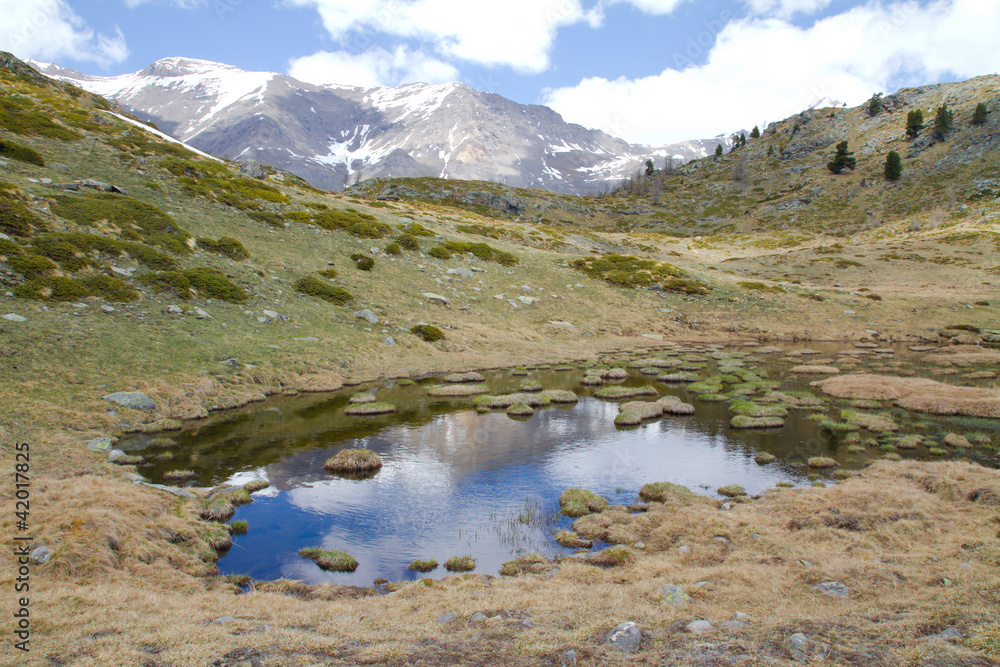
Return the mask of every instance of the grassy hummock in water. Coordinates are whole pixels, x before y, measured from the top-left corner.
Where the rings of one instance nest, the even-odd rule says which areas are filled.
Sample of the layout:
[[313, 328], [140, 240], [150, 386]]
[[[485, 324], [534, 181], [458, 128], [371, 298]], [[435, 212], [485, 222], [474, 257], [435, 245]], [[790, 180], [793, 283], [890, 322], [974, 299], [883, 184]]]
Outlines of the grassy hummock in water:
[[432, 571], [437, 568], [439, 564], [435, 559], [424, 560], [416, 559], [408, 567], [409, 570], [423, 573]]
[[737, 485], [727, 485], [717, 489], [718, 494], [728, 497], [737, 497], [746, 496], [747, 494], [743, 486]]
[[358, 404], [373, 403], [377, 401], [376, 397], [373, 394], [364, 392], [353, 395], [349, 400], [348, 403], [352, 405]]
[[589, 549], [593, 547], [593, 541], [579, 536], [574, 531], [562, 530], [557, 533], [554, 538], [559, 545], [566, 548]]
[[192, 479], [196, 477], [196, 473], [194, 471], [186, 469], [176, 469], [168, 471], [163, 474], [164, 479], [175, 481]]
[[442, 380], [445, 383], [480, 383], [485, 381], [485, 377], [481, 374], [477, 372], [467, 372], [463, 373], [452, 373], [445, 376]]
[[300, 549], [298, 553], [302, 557], [310, 559], [319, 567], [324, 570], [342, 572], [352, 572], [356, 570], [358, 566], [358, 561], [345, 552], [334, 550], [325, 550], [315, 547]]
[[507, 408], [506, 413], [508, 416], [519, 417], [531, 417], [534, 413], [534, 409], [525, 403], [518, 403]]
[[609, 504], [607, 499], [599, 496], [588, 490], [576, 488], [570, 488], [562, 493], [559, 500], [561, 513], [568, 517], [575, 518], [602, 511], [608, 508]]
[[644, 396], [657, 396], [658, 394], [655, 388], [649, 386], [633, 387], [614, 386], [610, 387], [604, 387], [594, 392], [593, 397], [608, 400], [616, 400]]
[[489, 389], [486, 385], [480, 384], [446, 384], [433, 386], [429, 388], [427, 394], [434, 397], [465, 397], [489, 393]]
[[665, 502], [669, 499], [673, 498], [680, 499], [689, 499], [694, 497], [694, 493], [684, 486], [668, 482], [645, 483], [640, 489], [639, 494], [640, 499], [647, 502]]
[[545, 390], [541, 393], [541, 397], [546, 398], [553, 404], [564, 404], [566, 405], [578, 403], [579, 398], [574, 392], [565, 390]]
[[491, 395], [479, 396], [473, 399], [473, 403], [477, 408], [490, 409], [506, 409], [518, 404], [524, 404], [533, 408], [546, 407], [552, 403], [551, 399], [543, 393], [538, 394], [526, 393], [514, 393], [503, 395]]
[[840, 466], [833, 458], [827, 457], [810, 457], [807, 463], [810, 468], [822, 469], [827, 468], [834, 468]]
[[447, 570], [454, 572], [467, 572], [475, 569], [475, 561], [473, 557], [469, 555], [464, 556], [454, 556], [447, 559], [444, 565]]
[[396, 411], [396, 406], [394, 405], [382, 402], [369, 402], [354, 405], [345, 410], [346, 415], [360, 416], [369, 415], [378, 415], [391, 413]]
[[327, 471], [335, 473], [361, 473], [379, 470], [383, 465], [381, 459], [375, 452], [365, 449], [343, 449], [324, 463], [324, 467]]
[[778, 428], [784, 426], [784, 420], [779, 417], [752, 417], [744, 415], [735, 415], [730, 422], [730, 427], [734, 429], [755, 429]]

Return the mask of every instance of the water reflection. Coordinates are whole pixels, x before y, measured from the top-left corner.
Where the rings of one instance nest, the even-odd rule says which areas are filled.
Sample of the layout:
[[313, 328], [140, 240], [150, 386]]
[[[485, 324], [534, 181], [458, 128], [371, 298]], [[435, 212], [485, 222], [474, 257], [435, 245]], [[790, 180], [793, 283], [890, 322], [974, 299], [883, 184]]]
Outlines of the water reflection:
[[[540, 410], [528, 421], [514, 421], [502, 413], [479, 414], [469, 409], [470, 399], [439, 399], [426, 396], [427, 381], [408, 386], [376, 387], [378, 398], [399, 406], [397, 414], [362, 419], [343, 416], [350, 391], [331, 396], [282, 398], [192, 424], [176, 436], [171, 458], [142, 469], [155, 482], [168, 470], [187, 467], [197, 473], [196, 486], [267, 478], [272, 487], [255, 494], [253, 504], [239, 508], [234, 518], [248, 520], [249, 530], [218, 563], [224, 573], [248, 574], [257, 579], [287, 578], [367, 585], [377, 578], [396, 580], [420, 576], [405, 569], [414, 560], [472, 554], [480, 572], [496, 573], [503, 562], [523, 552], [568, 553], [553, 541], [554, 530], [571, 522], [550, 518], [558, 509], [558, 496], [567, 487], [585, 487], [624, 505], [635, 501], [638, 489], [647, 482], [668, 481], [711, 495], [721, 485], [740, 484], [752, 495], [785, 480], [808, 485], [805, 458], [816, 455], [832, 456], [848, 467], [861, 467], [866, 458], [850, 459], [841, 438], [821, 431], [805, 412], [792, 412], [783, 429], [747, 433], [730, 429], [726, 403], [697, 403], [697, 416], [665, 418], [628, 431], [614, 427], [617, 404], [593, 399], [579, 384], [581, 372], [536, 371], [531, 375], [548, 388], [570, 388], [583, 396], [576, 406]], [[343, 447], [360, 447], [377, 451], [385, 466], [368, 480], [343, 479], [326, 473], [322, 463]], [[312, 546], [347, 551], [360, 562], [356, 573], [327, 573], [296, 554], [299, 549]], [[523, 378], [495, 372], [487, 379], [492, 392], [516, 391]], [[777, 462], [759, 467], [752, 458], [761, 450], [775, 454]], [[684, 387], [657, 386], [659, 391], [691, 400]], [[656, 384], [634, 372], [627, 384]], [[131, 442], [132, 448], [143, 448], [149, 437]], [[772, 378], [784, 371], [772, 361]], [[444, 576], [443, 567], [428, 576]]]

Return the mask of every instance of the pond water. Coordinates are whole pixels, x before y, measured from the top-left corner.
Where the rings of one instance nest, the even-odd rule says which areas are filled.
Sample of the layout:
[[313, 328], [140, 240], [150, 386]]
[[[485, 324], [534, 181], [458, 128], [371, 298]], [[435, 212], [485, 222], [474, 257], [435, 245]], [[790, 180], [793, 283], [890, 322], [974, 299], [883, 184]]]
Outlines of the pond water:
[[[577, 405], [540, 409], [526, 421], [512, 419], [503, 412], [477, 414], [470, 398], [433, 398], [426, 391], [441, 378], [425, 378], [414, 383], [384, 382], [330, 394], [277, 398], [187, 424], [181, 432], [166, 434], [177, 443], [168, 449], [148, 447], [153, 436], [140, 436], [122, 446], [148, 458], [141, 471], [151, 481], [172, 484], [162, 476], [169, 470], [188, 469], [197, 475], [187, 484], [200, 487], [265, 479], [271, 486], [253, 495], [253, 503], [238, 508], [233, 520], [246, 519], [249, 529], [218, 562], [221, 573], [251, 575], [256, 581], [283, 578], [368, 586], [378, 577], [392, 581], [448, 575], [442, 567], [426, 575], [407, 570], [413, 560], [472, 555], [479, 573], [496, 574], [503, 563], [521, 553], [570, 554], [553, 540], [556, 530], [569, 527], [573, 520], [559, 516], [558, 496], [568, 487], [586, 488], [619, 504], [633, 504], [643, 483], [669, 481], [713, 497], [720, 486], [739, 483], [752, 495], [783, 482], [805, 487], [813, 483], [805, 460], [820, 455], [836, 458], [842, 470], [859, 469], [887, 452], [871, 444], [866, 452], [849, 452], [845, 434], [822, 430], [814, 411], [792, 410], [783, 428], [763, 431], [733, 430], [728, 403], [703, 402], [690, 395], [686, 385], [663, 384], [633, 368], [623, 386], [653, 385], [661, 395], [672, 394], [697, 406], [695, 416], [667, 416], [631, 429], [616, 428], [617, 403], [592, 397], [594, 388], [581, 386], [582, 364], [570, 370], [534, 369], [525, 378], [504, 370], [485, 374], [491, 394], [514, 392], [525, 379], [536, 379], [547, 389], [569, 389], [581, 396]], [[1000, 445], [1000, 425], [994, 420], [936, 418], [908, 413], [887, 404], [881, 412], [892, 416], [907, 432], [933, 437], [950, 432], [979, 432]], [[371, 449], [381, 457], [384, 467], [370, 479], [348, 479], [325, 472], [324, 461], [345, 447]], [[744, 365], [783, 381], [782, 390], [807, 390], [814, 377], [788, 375], [792, 362], [777, 355], [757, 355], [748, 350]], [[346, 551], [359, 561], [354, 573], [326, 572], [297, 554], [305, 546]], [[374, 417], [346, 417], [349, 396], [365, 390], [398, 407], [397, 413]], [[988, 447], [962, 451], [963, 456], [996, 467], [995, 451]], [[895, 366], [920, 368], [913, 354], [897, 346]], [[925, 446], [897, 453], [905, 457], [938, 458]], [[836, 417], [847, 401], [829, 401], [820, 414]], [[775, 455], [775, 463], [759, 466], [753, 459], [761, 451]], [[826, 355], [850, 345], [809, 345]], [[716, 373], [717, 361], [709, 360], [698, 373], [705, 377]], [[861, 367], [887, 363], [882, 356], [860, 360]], [[829, 470], [820, 477], [833, 484]]]

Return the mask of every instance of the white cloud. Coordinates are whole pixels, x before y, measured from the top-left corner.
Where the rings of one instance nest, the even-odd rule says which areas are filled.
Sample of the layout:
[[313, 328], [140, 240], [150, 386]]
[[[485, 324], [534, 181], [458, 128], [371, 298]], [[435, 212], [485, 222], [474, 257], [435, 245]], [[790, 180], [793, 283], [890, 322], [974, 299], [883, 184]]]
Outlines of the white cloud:
[[920, 84], [952, 75], [963, 78], [1000, 70], [1000, 49], [996, 48], [996, 26], [1000, 25], [1000, 3], [985, 3], [978, 0], [941, 0], [922, 7], [918, 2], [860, 6], [802, 29], [777, 19], [748, 19], [732, 21], [722, 29], [704, 65], [667, 69], [657, 75], [635, 79], [586, 78], [575, 86], [546, 91], [544, 101], [570, 121], [604, 130], [629, 140], [656, 143], [707, 137], [787, 117], [825, 98], [835, 98], [856, 106], [878, 90], [888, 92], [892, 83]]
[[170, 4], [182, 9], [191, 9], [206, 6], [207, 0], [124, 0], [124, 4], [129, 8], [134, 8], [144, 4], [149, 4], [153, 3], [160, 4]]
[[452, 65], [419, 51], [412, 51], [401, 45], [391, 52], [378, 48], [358, 54], [342, 52], [321, 52], [291, 60], [288, 73], [297, 79], [319, 85], [331, 83], [358, 86], [367, 88], [413, 82], [437, 83], [458, 80], [459, 71]]
[[464, 0], [415, 0], [408, 2], [393, 0], [357, 0], [351, 3], [340, 0], [288, 0], [292, 5], [316, 7], [326, 29], [334, 39], [346, 40], [350, 37], [350, 45], [365, 49], [370, 38], [365, 35], [371, 32], [430, 41], [440, 56], [488, 66], [506, 65], [524, 73], [538, 73], [550, 67], [549, 55], [559, 28], [584, 21], [595, 25], [600, 20], [599, 13], [586, 11], [578, 0], [508, 0], [504, 2], [483, 2], [471, 3]]
[[117, 27], [113, 36], [94, 33], [64, 0], [0, 0], [0, 16], [4, 17], [0, 25], [0, 49], [7, 50], [22, 59], [52, 60], [65, 59], [94, 62], [103, 67], [122, 61], [127, 57], [128, 51], [124, 37]]
[[829, 6], [833, 0], [745, 0], [745, 3], [753, 14], [772, 17], [789, 18], [797, 14], [814, 14]]
[[608, 0], [608, 4], [629, 4], [646, 13], [653, 14], [669, 14], [679, 5], [687, 0]]

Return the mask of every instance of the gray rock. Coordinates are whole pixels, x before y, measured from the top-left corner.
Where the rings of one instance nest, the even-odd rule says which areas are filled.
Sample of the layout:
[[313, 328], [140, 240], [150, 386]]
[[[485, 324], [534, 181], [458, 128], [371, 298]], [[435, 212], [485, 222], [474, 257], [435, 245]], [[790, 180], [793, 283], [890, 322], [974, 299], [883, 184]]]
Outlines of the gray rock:
[[240, 163], [239, 170], [241, 175], [262, 180], [266, 179], [267, 175], [263, 166], [259, 164], [254, 160], [247, 160]]
[[745, 613], [737, 611], [733, 615], [733, 619], [731, 620], [742, 622], [747, 622], [753, 619], [751, 616]]
[[210, 319], [212, 316], [201, 308], [194, 308], [194, 312], [197, 319]]
[[155, 409], [156, 404], [149, 396], [142, 392], [117, 392], [102, 397], [108, 401], [127, 408], [143, 410], [150, 410]]
[[558, 667], [577, 667], [578, 661], [576, 652], [572, 648], [558, 653]]
[[9, 313], [1, 316], [5, 320], [15, 322], [24, 322], [28, 319], [18, 314], [13, 313]]
[[272, 321], [271, 318], [266, 317], [262, 316], [259, 316], [256, 318], [259, 323], [264, 324], [270, 323]]
[[679, 586], [671, 584], [665, 584], [661, 590], [661, 596], [665, 603], [678, 607], [686, 606], [690, 601], [690, 596]]
[[954, 642], [964, 638], [964, 634], [957, 626], [950, 626], [933, 636], [944, 641]]
[[448, 612], [440, 615], [436, 620], [437, 623], [442, 624], [446, 624], [455, 620], [459, 616], [453, 612]]
[[89, 450], [107, 453], [111, 451], [113, 444], [113, 440], [110, 438], [95, 438], [87, 443], [87, 449]]
[[41, 565], [46, 563], [52, 558], [52, 552], [46, 545], [42, 545], [30, 552], [29, 557], [30, 562]]
[[119, 460], [127, 456], [125, 452], [119, 449], [113, 449], [108, 452], [108, 459], [111, 463]]
[[374, 312], [369, 309], [364, 309], [353, 313], [356, 318], [365, 320], [371, 324], [375, 325], [379, 323], [379, 318]]
[[118, 275], [129, 278], [133, 275], [134, 269], [127, 269], [116, 267], [111, 267], [112, 272]]
[[813, 567], [813, 564], [809, 561], [804, 559], [800, 559], [795, 562], [802, 567], [807, 569]]
[[236, 358], [230, 358], [220, 362], [221, 365], [225, 365], [233, 367], [239, 366], [240, 364]]
[[445, 305], [449, 303], [449, 299], [443, 296], [433, 293], [425, 292], [421, 295], [428, 300]]
[[625, 653], [632, 653], [639, 650], [642, 638], [641, 629], [633, 622], [625, 622], [618, 625], [607, 634], [605, 642], [611, 646]]
[[857, 313], [853, 310], [847, 309], [848, 310], [844, 310], [843, 313], [845, 315], [854, 315]]
[[739, 621], [729, 620], [731, 621], [726, 621], [720, 624], [723, 627], [733, 629], [738, 629], [746, 626], [747, 624], [743, 622]]
[[101, 305], [101, 310], [105, 312], [106, 313], [111, 313], [115, 312], [116, 309], [110, 305], [104, 304], [105, 305]]
[[183, 309], [176, 305], [169, 305], [165, 311], [171, 314], [183, 314]]
[[193, 499], [198, 497], [192, 492], [182, 488], [159, 484], [151, 483], [143, 481], [137, 481], [136, 484], [150, 488], [153, 488], [170, 494], [179, 497]]
[[67, 165], [58, 163], [56, 164], [48, 164], [47, 167], [61, 172], [67, 173], [71, 170]]
[[396, 345], [396, 343], [393, 337], [390, 336], [385, 338], [382, 342], [382, 344], [388, 346], [392, 346]]
[[849, 590], [847, 586], [841, 582], [829, 581], [812, 586], [812, 589], [834, 597], [845, 598], [849, 596]]
[[447, 273], [452, 275], [456, 275], [464, 277], [471, 277], [474, 275], [472, 270], [465, 268], [459, 267], [461, 268], [456, 268], [448, 269]]
[[685, 545], [683, 545], [679, 547], [678, 546], [677, 551], [682, 554], [686, 554], [691, 553], [692, 549], [692, 547]]
[[517, 296], [517, 300], [526, 305], [530, 305], [541, 300], [539, 298], [524, 296]]
[[811, 639], [804, 634], [797, 633], [790, 636], [786, 641], [784, 645], [795, 661], [804, 662], [815, 660], [822, 660], [829, 655], [830, 650], [828, 644]]
[[487, 617], [484, 613], [480, 612], [475, 612], [469, 619], [474, 622], [483, 621], [487, 619]]
[[549, 321], [549, 324], [555, 326], [560, 326], [574, 328], [576, 326], [568, 322], [558, 321]]
[[222, 624], [236, 621], [237, 619], [231, 616], [224, 616], [216, 618], [211, 622], [217, 624]]
[[708, 632], [714, 629], [714, 626], [707, 620], [700, 619], [688, 623], [684, 628], [685, 632], [696, 634]]
[[263, 310], [262, 313], [264, 316], [273, 319], [277, 319], [279, 318], [279, 314], [275, 311], [271, 310]]

